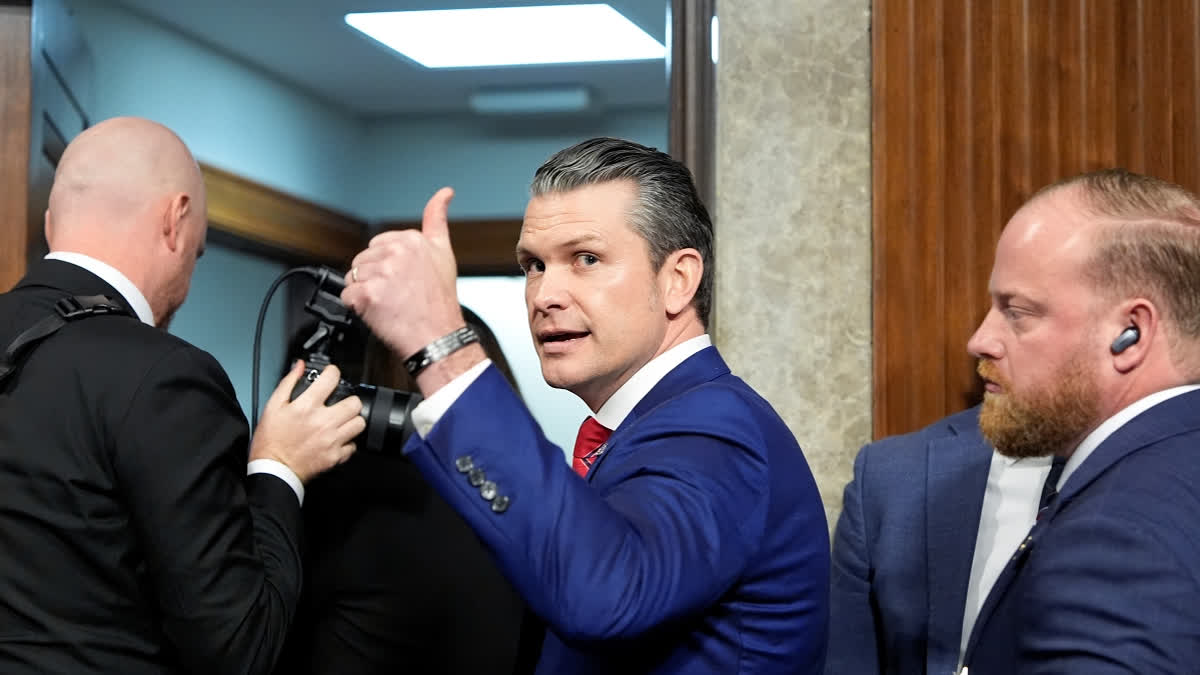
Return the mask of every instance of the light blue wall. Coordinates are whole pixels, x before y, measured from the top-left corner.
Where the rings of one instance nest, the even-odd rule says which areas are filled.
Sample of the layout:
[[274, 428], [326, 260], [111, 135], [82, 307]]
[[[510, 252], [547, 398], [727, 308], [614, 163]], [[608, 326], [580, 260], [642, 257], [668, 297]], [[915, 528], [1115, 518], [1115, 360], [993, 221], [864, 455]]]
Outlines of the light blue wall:
[[[253, 336], [258, 312], [269, 284], [285, 271], [286, 266], [210, 242], [195, 269], [188, 298], [177, 313], [170, 327], [170, 332], [213, 354], [229, 374], [245, 414], [250, 417]], [[278, 381], [286, 344], [284, 307], [287, 298], [282, 287], [270, 305], [264, 326], [260, 404], [269, 395]]]
[[473, 117], [399, 118], [367, 124], [367, 146], [371, 148], [362, 182], [361, 211], [369, 221], [418, 220], [426, 200], [439, 188], [447, 184], [457, 189], [450, 216], [460, 218], [520, 218], [523, 214], [533, 173], [550, 155], [574, 143], [596, 136], [617, 136], [665, 150], [667, 141], [666, 109], [613, 111], [596, 120], [540, 120], [504, 122]]
[[[198, 160], [334, 209], [352, 211], [356, 204], [356, 182], [345, 177], [355, 170], [364, 131], [358, 120], [170, 29], [105, 0], [68, 0], [94, 59], [95, 99], [89, 112], [93, 122], [120, 115], [136, 115], [160, 121], [180, 135]], [[229, 374], [246, 416], [250, 415], [252, 338], [259, 305], [271, 281], [285, 269], [281, 264], [211, 243], [196, 269], [189, 296], [171, 326], [171, 332], [212, 353]], [[265, 396], [274, 388], [283, 354], [285, 316], [282, 301], [268, 315], [264, 331], [263, 363]]]
[[90, 116], [96, 121], [119, 115], [136, 115], [159, 121], [180, 135], [199, 160], [334, 209], [356, 213], [360, 195], [355, 177], [363, 150], [363, 124], [350, 115], [278, 81], [265, 74], [174, 31], [106, 0], [68, 0], [95, 61], [95, 104]]

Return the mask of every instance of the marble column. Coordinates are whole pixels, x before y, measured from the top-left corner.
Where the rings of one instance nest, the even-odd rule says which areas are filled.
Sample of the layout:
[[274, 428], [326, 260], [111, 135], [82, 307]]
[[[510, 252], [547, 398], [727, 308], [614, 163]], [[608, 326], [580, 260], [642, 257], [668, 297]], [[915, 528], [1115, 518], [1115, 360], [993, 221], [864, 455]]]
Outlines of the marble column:
[[818, 482], [832, 527], [841, 508], [842, 490], [851, 473], [854, 455], [871, 434], [871, 323], [870, 0], [726, 0], [717, 6], [720, 23], [717, 77], [716, 194], [715, 200], [716, 256], [715, 340], [731, 367], [774, 405], [799, 440]]

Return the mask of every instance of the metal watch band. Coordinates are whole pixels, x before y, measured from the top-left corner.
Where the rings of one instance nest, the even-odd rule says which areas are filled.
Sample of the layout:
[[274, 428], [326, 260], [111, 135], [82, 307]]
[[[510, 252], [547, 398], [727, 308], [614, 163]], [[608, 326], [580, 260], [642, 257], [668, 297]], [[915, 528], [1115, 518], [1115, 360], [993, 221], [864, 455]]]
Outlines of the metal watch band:
[[403, 365], [410, 375], [415, 376], [434, 363], [447, 357], [460, 349], [478, 341], [478, 334], [469, 326], [464, 326], [432, 342], [405, 360]]

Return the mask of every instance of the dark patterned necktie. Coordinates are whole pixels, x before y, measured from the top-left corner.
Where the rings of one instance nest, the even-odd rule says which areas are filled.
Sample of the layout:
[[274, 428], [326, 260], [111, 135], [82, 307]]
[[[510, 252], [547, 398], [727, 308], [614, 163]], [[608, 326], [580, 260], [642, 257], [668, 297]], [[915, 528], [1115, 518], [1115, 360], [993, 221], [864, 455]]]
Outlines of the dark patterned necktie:
[[1058, 493], [1057, 486], [1067, 459], [1058, 456], [1054, 456], [1050, 470], [1042, 489], [1037, 517], [1039, 521], [1043, 513], [1053, 502]]

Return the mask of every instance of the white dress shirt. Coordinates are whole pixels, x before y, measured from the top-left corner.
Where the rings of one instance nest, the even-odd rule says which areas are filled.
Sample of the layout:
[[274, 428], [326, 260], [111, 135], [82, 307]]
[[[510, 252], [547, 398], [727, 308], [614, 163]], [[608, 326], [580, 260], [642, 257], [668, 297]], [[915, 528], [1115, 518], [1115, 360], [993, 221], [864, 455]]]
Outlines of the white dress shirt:
[[[640, 401], [663, 377], [689, 357], [712, 344], [710, 335], [704, 334], [678, 344], [648, 362], [624, 383], [596, 412], [597, 421], [610, 430], [617, 428]], [[486, 359], [454, 379], [415, 407], [412, 413], [414, 428], [423, 439], [450, 407], [487, 367], [491, 362]]]
[[[103, 280], [116, 290], [134, 311], [140, 321], [151, 326], [155, 325], [154, 318], [150, 307], [144, 295], [129, 278], [112, 266], [84, 254], [62, 251], [49, 253], [45, 258], [73, 264], [90, 272]], [[283, 463], [272, 459], [257, 459], [248, 463], [247, 470], [248, 474], [265, 473], [278, 477], [290, 486], [302, 505], [304, 497], [304, 489], [303, 484], [295, 473]]]

